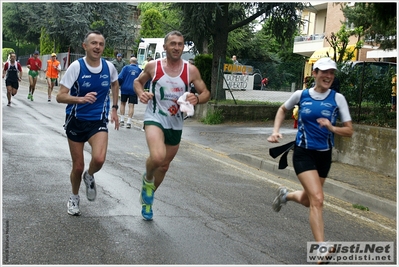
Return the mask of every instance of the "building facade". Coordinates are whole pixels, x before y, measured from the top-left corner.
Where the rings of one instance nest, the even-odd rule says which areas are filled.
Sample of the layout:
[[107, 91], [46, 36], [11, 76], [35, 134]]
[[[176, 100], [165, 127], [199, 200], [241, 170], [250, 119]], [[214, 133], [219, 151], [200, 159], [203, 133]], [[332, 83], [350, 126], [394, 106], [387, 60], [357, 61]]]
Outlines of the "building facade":
[[[339, 31], [342, 25], [346, 20], [341, 9], [343, 4], [344, 5], [354, 6], [354, 2], [312, 2], [312, 6], [302, 11], [302, 20], [305, 22], [301, 29], [301, 35], [296, 37], [294, 42], [293, 53], [299, 54], [309, 59], [308, 60], [304, 68], [304, 77], [310, 76], [313, 64], [318, 58], [327, 56], [327, 52], [332, 56], [330, 46], [324, 37], [330, 37], [331, 33], [335, 33]], [[383, 51], [370, 45], [365, 44], [355, 55], [351, 60], [354, 61], [387, 61], [396, 62], [397, 56], [397, 51]], [[348, 48], [353, 48], [356, 43], [356, 37], [351, 35]]]

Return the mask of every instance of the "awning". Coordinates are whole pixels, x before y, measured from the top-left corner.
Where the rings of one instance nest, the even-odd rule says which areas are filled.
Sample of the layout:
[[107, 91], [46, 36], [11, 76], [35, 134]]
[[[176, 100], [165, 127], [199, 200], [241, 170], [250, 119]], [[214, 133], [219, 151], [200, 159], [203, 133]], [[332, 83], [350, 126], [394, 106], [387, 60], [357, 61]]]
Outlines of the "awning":
[[321, 49], [315, 51], [309, 59], [308, 63], [311, 64], [315, 63], [317, 60], [321, 58], [330, 56], [332, 58], [334, 54], [333, 48], [331, 47], [325, 47]]
[[[308, 62], [310, 64], [314, 64], [317, 60], [321, 58], [326, 57], [334, 58], [334, 51], [332, 47], [324, 47], [320, 49], [315, 51], [309, 59]], [[353, 51], [353, 50], [355, 47], [355, 45], [348, 45], [346, 49], [346, 50]], [[355, 54], [353, 59], [352, 57], [352, 60], [355, 60]]]
[[395, 48], [394, 50], [390, 50], [386, 51], [382, 50], [372, 50], [367, 52], [366, 58], [396, 58], [397, 56], [397, 51]]

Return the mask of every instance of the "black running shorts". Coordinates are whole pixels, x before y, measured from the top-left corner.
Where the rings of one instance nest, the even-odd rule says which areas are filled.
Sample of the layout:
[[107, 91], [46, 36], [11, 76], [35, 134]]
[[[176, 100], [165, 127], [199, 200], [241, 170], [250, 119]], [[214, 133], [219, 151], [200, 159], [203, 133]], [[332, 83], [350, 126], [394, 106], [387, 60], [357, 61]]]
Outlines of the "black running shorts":
[[66, 115], [66, 122], [64, 126], [68, 139], [69, 139], [75, 142], [85, 142], [89, 140], [93, 135], [99, 132], [108, 132], [107, 121], [101, 120], [91, 121], [87, 121], [79, 120], [72, 116]]
[[12, 81], [6, 80], [6, 87], [10, 86], [15, 89], [18, 90], [19, 86], [19, 82], [17, 81]]
[[326, 178], [328, 174], [331, 167], [332, 157], [332, 150], [323, 151], [311, 150], [295, 146], [293, 156], [293, 163], [294, 169], [297, 175], [303, 172], [311, 170], [317, 170], [320, 178]]
[[133, 95], [121, 94], [121, 99], [120, 97], [122, 103], [128, 102], [130, 104], [138, 104], [138, 99], [137, 95]]

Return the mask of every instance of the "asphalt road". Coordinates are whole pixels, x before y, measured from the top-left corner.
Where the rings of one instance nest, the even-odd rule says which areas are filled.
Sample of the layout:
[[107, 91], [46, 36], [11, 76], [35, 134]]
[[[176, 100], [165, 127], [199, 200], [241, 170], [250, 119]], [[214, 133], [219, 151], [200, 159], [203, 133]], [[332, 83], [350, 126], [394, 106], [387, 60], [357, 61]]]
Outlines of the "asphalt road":
[[[115, 131], [109, 124], [109, 142], [107, 160], [102, 170], [95, 175], [98, 193], [96, 202], [90, 202], [85, 199], [84, 185], [80, 188], [82, 217], [70, 217], [65, 210], [70, 191], [69, 175], [71, 163], [67, 142], [63, 127], [65, 105], [47, 101], [46, 93], [37, 91], [34, 103], [26, 99], [27, 89], [22, 86], [10, 107], [5, 106], [5, 89], [3, 84], [2, 93], [2, 153], [3, 166], [2, 181], [2, 202], [3, 230], [2, 263], [16, 265], [120, 264], [131, 265], [144, 264], [194, 264], [199, 265], [222, 264], [287, 265], [306, 264], [306, 242], [313, 240], [308, 221], [308, 209], [297, 205], [286, 205], [280, 213], [274, 213], [269, 205], [281, 180], [269, 173], [255, 169], [230, 158], [216, 144], [213, 150], [196, 140], [201, 138], [200, 132], [191, 131], [189, 122], [178, 153], [163, 183], [155, 195], [154, 212], [154, 221], [148, 222], [141, 218], [138, 198], [145, 161], [148, 153], [144, 135], [139, 123], [145, 105], [137, 104], [134, 128]], [[324, 218], [327, 239], [343, 241], [396, 241], [396, 229], [382, 226], [383, 217], [369, 219], [351, 214], [334, 204], [339, 200], [328, 198], [325, 204]], [[85, 148], [86, 165], [90, 159], [90, 148], [87, 144]], [[286, 180], [286, 187], [301, 188], [298, 184]]]

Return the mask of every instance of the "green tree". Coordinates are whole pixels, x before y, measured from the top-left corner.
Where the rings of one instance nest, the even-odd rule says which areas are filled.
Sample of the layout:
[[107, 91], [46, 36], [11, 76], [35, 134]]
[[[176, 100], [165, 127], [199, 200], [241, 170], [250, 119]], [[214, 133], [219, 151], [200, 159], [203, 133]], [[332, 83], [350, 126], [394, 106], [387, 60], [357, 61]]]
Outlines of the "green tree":
[[40, 35], [40, 29], [33, 32], [30, 26], [26, 21], [29, 15], [27, 11], [28, 7], [28, 3], [13, 3], [3, 3], [2, 14], [2, 21], [3, 39], [11, 41], [16, 42], [17, 46], [17, 51], [15, 51], [18, 56], [19, 52], [18, 49], [21, 44], [32, 44], [39, 45]]
[[2, 62], [6, 62], [10, 53], [15, 53], [14, 49], [10, 48], [2, 48]]
[[374, 45], [380, 45], [383, 50], [396, 48], [397, 44], [396, 38], [397, 32], [397, 2], [356, 2], [354, 6], [344, 6], [342, 10], [344, 15], [348, 20], [348, 23], [353, 23], [355, 27], [363, 27], [365, 35], [365, 42]]
[[292, 39], [292, 36], [300, 23], [300, 17], [298, 11], [303, 8], [304, 4], [300, 3], [276, 3], [264, 2], [250, 3], [246, 2], [240, 3], [211, 3], [188, 4], [186, 3], [175, 3], [173, 6], [181, 10], [182, 26], [183, 32], [187, 32], [187, 36], [199, 46], [209, 40], [213, 43], [212, 79], [211, 94], [211, 99], [223, 100], [226, 96], [221, 83], [217, 87], [219, 71], [219, 66], [225, 62], [229, 33], [236, 29], [248, 24], [258, 18], [262, 21], [266, 19], [270, 18], [269, 27], [266, 32], [273, 34], [284, 50], [288, 40]]
[[140, 36], [146, 38], [160, 38], [164, 37], [165, 33], [162, 29], [162, 16], [160, 12], [156, 10], [151, 8], [144, 12], [144, 13], [141, 17], [141, 25]]
[[[169, 32], [178, 29], [180, 24], [180, 19], [178, 13], [178, 11], [172, 8], [171, 9], [172, 3], [166, 2], [143, 2], [138, 5], [138, 7], [142, 14], [145, 14], [147, 10], [152, 9], [156, 10], [157, 11], [161, 14], [161, 18], [157, 18], [157, 23], [160, 24], [160, 28], [163, 32], [162, 37], [168, 33]], [[142, 16], [139, 18], [142, 19]]]
[[[3, 6], [3, 20], [8, 24], [3, 24], [3, 32], [5, 37], [12, 40], [16, 39], [39, 44], [42, 28], [55, 48], [60, 47], [60, 49], [65, 50], [70, 46], [74, 52], [84, 52], [81, 45], [85, 34], [91, 30], [100, 30], [104, 35], [106, 39], [108, 47], [118, 47], [125, 43], [126, 31], [129, 29], [125, 22], [129, 16], [130, 9], [128, 3], [102, 3], [74, 2], [20, 3], [10, 3]], [[31, 37], [36, 35], [36, 39]]]
[[42, 55], [50, 54], [57, 51], [54, 47], [54, 43], [50, 38], [43, 27], [42, 26], [42, 31], [40, 41], [40, 51]]
[[[363, 34], [363, 27], [358, 27], [352, 30], [348, 29], [344, 23], [340, 29], [337, 33], [332, 32], [330, 36], [326, 36], [325, 39], [330, 45], [333, 49], [334, 53], [333, 58], [335, 62], [340, 63], [350, 61], [354, 56], [357, 51], [362, 48], [363, 44], [362, 38]], [[352, 35], [357, 37], [357, 41], [355, 45], [354, 49], [348, 49], [349, 39]]]
[[[245, 64], [254, 66], [255, 70], [259, 72], [264, 77], [268, 77], [269, 81], [269, 88], [276, 90], [283, 88], [290, 88], [293, 82], [299, 87], [302, 85], [302, 76], [305, 60], [303, 56], [293, 53], [293, 42], [294, 38], [287, 38], [286, 42], [285, 49], [281, 49], [280, 43], [268, 29], [270, 20], [268, 20], [262, 25], [262, 29], [258, 31], [253, 30], [251, 24], [248, 25], [235, 30], [229, 33], [229, 40], [228, 51], [231, 47], [230, 40], [231, 35], [238, 30], [243, 30], [246, 32], [246, 36], [241, 40], [236, 38], [235, 40], [239, 40], [234, 51], [241, 58]], [[299, 35], [296, 31], [293, 36]], [[230, 56], [233, 52], [228, 52]]]

